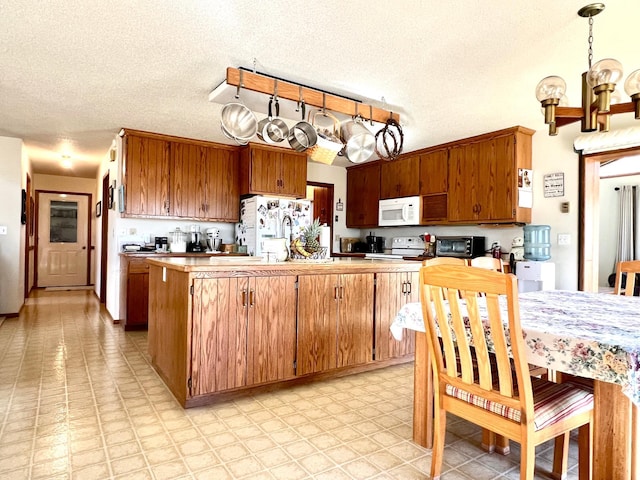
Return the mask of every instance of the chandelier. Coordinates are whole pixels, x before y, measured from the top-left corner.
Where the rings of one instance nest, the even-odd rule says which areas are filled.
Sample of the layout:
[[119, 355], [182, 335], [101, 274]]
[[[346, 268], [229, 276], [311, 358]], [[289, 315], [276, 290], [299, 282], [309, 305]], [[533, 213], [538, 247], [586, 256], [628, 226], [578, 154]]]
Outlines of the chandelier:
[[627, 103], [617, 103], [618, 95], [615, 91], [616, 85], [623, 76], [622, 65], [615, 59], [607, 58], [599, 61], [592, 65], [593, 53], [592, 49], [593, 37], [593, 17], [603, 11], [606, 6], [602, 3], [594, 3], [579, 9], [578, 15], [589, 20], [588, 51], [588, 71], [582, 74], [582, 108], [567, 106], [568, 102], [565, 95], [566, 83], [560, 76], [549, 76], [541, 80], [536, 87], [536, 97], [544, 109], [545, 123], [549, 125], [549, 135], [556, 136], [558, 127], [581, 120], [581, 132], [592, 132], [599, 128], [600, 132], [608, 132], [610, 125], [610, 116], [619, 113], [635, 112], [635, 118], [640, 120], [640, 69], [630, 74], [626, 80], [624, 87], [626, 93], [630, 96], [632, 101]]

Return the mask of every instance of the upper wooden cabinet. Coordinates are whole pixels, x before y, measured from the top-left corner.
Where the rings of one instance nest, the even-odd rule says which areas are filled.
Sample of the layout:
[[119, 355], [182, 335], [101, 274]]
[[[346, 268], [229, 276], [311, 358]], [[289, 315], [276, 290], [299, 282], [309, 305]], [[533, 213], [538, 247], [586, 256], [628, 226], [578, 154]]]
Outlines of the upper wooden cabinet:
[[169, 206], [169, 142], [162, 139], [134, 134], [126, 134], [123, 139], [124, 145], [123, 170], [123, 182], [125, 186], [125, 215], [136, 216], [162, 217], [170, 215]]
[[396, 198], [419, 195], [420, 191], [420, 173], [421, 169], [420, 164], [421, 160], [419, 155], [415, 155], [400, 159], [389, 161], [385, 161], [381, 163], [380, 193], [380, 198], [384, 199], [391, 198]]
[[425, 195], [448, 193], [448, 167], [449, 149], [446, 148], [422, 154], [420, 156], [419, 178], [420, 188], [419, 195]]
[[170, 172], [171, 198], [170, 207], [171, 215], [177, 217], [196, 218], [204, 220], [236, 222], [239, 218], [239, 170], [238, 153], [235, 148], [211, 147], [188, 143], [176, 142], [170, 142]]
[[378, 213], [380, 194], [380, 179], [381, 175], [380, 162], [374, 162], [352, 167], [347, 169], [347, 189], [346, 212], [346, 226], [350, 228], [359, 228], [376, 227], [378, 223]]
[[126, 197], [124, 216], [141, 217], [162, 217], [229, 222], [236, 222], [239, 218], [239, 164], [237, 147], [144, 132], [125, 130], [123, 134], [124, 150], [124, 181]]
[[449, 159], [449, 194], [448, 221], [453, 222], [490, 223], [509, 223], [514, 222], [529, 223], [531, 219], [531, 208], [520, 207], [518, 203], [518, 169], [531, 169], [531, 137], [534, 132], [521, 126], [473, 138], [470, 142], [451, 147]]
[[240, 175], [241, 181], [240, 194], [266, 194], [302, 198], [306, 197], [307, 165], [306, 154], [292, 151], [284, 148], [255, 144], [251, 144], [241, 150], [240, 161]]

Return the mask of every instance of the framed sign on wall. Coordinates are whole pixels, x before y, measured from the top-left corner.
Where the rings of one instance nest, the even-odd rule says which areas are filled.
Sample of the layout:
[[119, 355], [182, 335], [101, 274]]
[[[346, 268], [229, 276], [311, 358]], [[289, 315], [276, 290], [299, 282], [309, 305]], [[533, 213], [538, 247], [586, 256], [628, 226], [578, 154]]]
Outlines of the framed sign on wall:
[[544, 198], [553, 197], [559, 197], [564, 196], [564, 173], [560, 172], [561, 173], [556, 173], [548, 174], [544, 175], [543, 179], [544, 185]]

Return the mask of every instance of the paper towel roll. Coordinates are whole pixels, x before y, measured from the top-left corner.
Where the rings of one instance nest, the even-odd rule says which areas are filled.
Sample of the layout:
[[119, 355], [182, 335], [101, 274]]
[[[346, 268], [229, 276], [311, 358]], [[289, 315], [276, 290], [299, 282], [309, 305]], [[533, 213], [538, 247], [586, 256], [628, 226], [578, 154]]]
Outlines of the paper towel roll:
[[325, 226], [320, 227], [320, 232], [319, 239], [321, 247], [326, 247], [326, 250], [324, 258], [329, 258], [330, 254], [331, 236], [331, 230], [329, 226]]

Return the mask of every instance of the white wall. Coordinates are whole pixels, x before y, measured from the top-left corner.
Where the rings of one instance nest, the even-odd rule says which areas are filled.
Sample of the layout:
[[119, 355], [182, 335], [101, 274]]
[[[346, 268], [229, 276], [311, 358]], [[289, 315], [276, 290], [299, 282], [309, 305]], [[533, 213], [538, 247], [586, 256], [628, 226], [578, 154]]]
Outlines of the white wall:
[[22, 140], [17, 138], [0, 137], [0, 192], [2, 192], [2, 202], [0, 202], [0, 226], [7, 227], [7, 235], [0, 235], [0, 315], [17, 314], [23, 304], [24, 292], [24, 240], [26, 229], [21, 223], [21, 191], [26, 185], [26, 174], [23, 170], [28, 162], [24, 153]]

